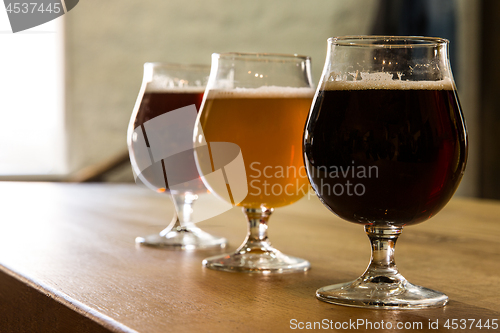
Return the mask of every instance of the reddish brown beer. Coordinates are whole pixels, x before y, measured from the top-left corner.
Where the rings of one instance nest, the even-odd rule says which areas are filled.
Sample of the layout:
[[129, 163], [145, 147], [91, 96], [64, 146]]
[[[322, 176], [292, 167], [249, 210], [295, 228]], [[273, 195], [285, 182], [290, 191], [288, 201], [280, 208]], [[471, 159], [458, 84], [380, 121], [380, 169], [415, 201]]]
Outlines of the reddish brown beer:
[[[185, 182], [191, 181], [182, 191], [195, 193], [201, 191], [206, 191], [199, 177], [194, 158], [193, 152], [189, 150], [161, 160], [152, 164], [141, 172], [139, 179], [150, 187], [155, 189], [159, 192], [169, 191], [169, 185], [181, 184]], [[148, 138], [148, 134], [141, 125], [163, 114], [194, 104], [198, 112], [203, 98], [204, 88], [196, 87], [191, 87], [186, 89], [178, 88], [169, 90], [151, 91], [146, 90], [141, 100], [134, 122], [134, 130], [141, 126], [147, 147], [150, 147]], [[177, 124], [179, 131], [193, 132], [194, 124]], [[169, 144], [176, 145], [176, 142], [170, 142], [166, 138], [162, 144], [169, 145]], [[175, 170], [175, 174], [168, 175], [166, 170]], [[135, 158], [135, 154], [133, 154], [131, 158]], [[200, 181], [193, 181], [196, 179]]]
[[135, 128], [152, 119], [167, 112], [190, 105], [195, 104], [197, 112], [199, 110], [203, 97], [204, 89], [189, 90], [185, 90], [177, 89], [179, 90], [145, 92], [144, 94], [135, 120], [134, 127]]

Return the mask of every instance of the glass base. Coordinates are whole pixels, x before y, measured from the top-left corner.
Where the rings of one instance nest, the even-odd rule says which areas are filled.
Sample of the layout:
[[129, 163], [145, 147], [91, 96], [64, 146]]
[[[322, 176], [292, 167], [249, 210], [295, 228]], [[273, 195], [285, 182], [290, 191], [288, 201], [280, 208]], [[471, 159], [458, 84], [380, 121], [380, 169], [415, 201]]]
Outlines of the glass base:
[[351, 282], [333, 285], [321, 288], [316, 291], [316, 297], [320, 300], [334, 304], [355, 307], [385, 309], [415, 309], [433, 307], [441, 307], [447, 304], [448, 300], [448, 296], [440, 292], [414, 285], [405, 280], [400, 283], [390, 283], [375, 280], [367, 281], [359, 277], [358, 279]]
[[227, 242], [225, 238], [214, 236], [194, 226], [187, 227], [176, 227], [172, 228], [170, 227], [157, 234], [150, 235], [145, 237], [138, 237], [134, 240], [137, 244], [149, 246], [166, 248], [184, 250], [204, 249], [211, 248], [225, 248]]
[[243, 253], [227, 254], [211, 257], [203, 260], [203, 266], [211, 269], [230, 272], [258, 273], [265, 274], [301, 272], [307, 271], [310, 267], [310, 263], [306, 260], [286, 255], [278, 251], [272, 251], [274, 252], [250, 253]]

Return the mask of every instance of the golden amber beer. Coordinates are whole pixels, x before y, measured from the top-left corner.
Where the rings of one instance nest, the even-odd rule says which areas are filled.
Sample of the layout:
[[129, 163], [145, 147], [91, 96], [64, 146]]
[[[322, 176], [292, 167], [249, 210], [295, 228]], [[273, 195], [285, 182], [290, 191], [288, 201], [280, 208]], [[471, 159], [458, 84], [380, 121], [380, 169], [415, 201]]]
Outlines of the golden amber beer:
[[304, 127], [312, 100], [314, 92], [311, 88], [271, 87], [261, 87], [259, 88], [242, 88], [234, 90], [210, 90], [203, 106], [200, 122], [207, 142], [228, 142], [235, 143], [240, 147], [245, 165], [248, 185], [248, 196], [238, 205], [248, 208], [256, 208], [263, 207], [274, 208], [292, 204], [306, 194], [308, 190], [308, 182], [302, 158], [302, 139]]
[[[302, 155], [302, 143], [303, 131], [314, 93], [310, 70], [310, 58], [305, 56], [262, 53], [219, 53], [212, 54], [212, 68], [193, 137], [200, 152], [195, 151], [197, 163], [203, 182], [217, 195], [227, 202], [241, 206], [248, 223], [248, 234], [242, 245], [232, 254], [223, 254], [205, 259], [202, 265], [212, 269], [235, 272], [269, 273], [305, 272], [311, 266], [307, 260], [287, 255], [273, 247], [267, 234], [268, 221], [275, 208], [292, 204], [308, 192], [308, 183]], [[232, 149], [237, 156], [231, 160]]]

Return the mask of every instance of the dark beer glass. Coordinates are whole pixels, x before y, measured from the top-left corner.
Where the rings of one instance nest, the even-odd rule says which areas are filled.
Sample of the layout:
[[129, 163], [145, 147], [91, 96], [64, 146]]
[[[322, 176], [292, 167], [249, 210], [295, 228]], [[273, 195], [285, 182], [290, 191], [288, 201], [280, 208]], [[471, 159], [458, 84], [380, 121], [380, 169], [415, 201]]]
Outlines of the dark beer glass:
[[409, 37], [355, 36], [328, 39], [328, 52], [321, 80], [306, 125], [304, 140], [304, 157], [309, 179], [320, 200], [333, 212], [345, 220], [364, 225], [372, 247], [371, 262], [363, 275], [352, 282], [323, 287], [315, 294], [322, 301], [349, 306], [393, 309], [444, 306], [449, 298], [442, 293], [411, 284], [399, 273], [394, 260], [394, 245], [404, 226], [420, 223], [434, 216], [446, 205], [459, 185], [465, 168], [467, 156], [467, 135], [448, 58], [448, 41], [440, 38]]
[[[145, 245], [178, 249], [192, 249], [216, 247], [224, 247], [227, 241], [223, 238], [213, 236], [196, 227], [192, 220], [192, 206], [197, 199], [208, 191], [199, 176], [194, 159], [192, 138], [197, 109], [199, 111], [211, 66], [156, 63], [145, 63], [143, 82], [129, 125], [127, 139], [132, 167], [137, 181], [160, 193], [170, 194], [175, 205], [176, 213], [168, 227], [158, 234], [135, 238], [137, 243]], [[170, 156], [164, 156], [168, 151], [177, 153]]]

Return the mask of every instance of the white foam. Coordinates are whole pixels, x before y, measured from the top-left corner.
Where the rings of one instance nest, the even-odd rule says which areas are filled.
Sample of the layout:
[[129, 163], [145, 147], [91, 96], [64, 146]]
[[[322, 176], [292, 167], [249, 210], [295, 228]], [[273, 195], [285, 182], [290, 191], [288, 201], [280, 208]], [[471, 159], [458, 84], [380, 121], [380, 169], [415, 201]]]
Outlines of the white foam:
[[249, 98], [312, 98], [314, 95], [314, 89], [306, 87], [289, 87], [267, 86], [263, 86], [258, 88], [237, 88], [228, 90], [220, 89], [209, 90], [207, 98], [210, 99]]
[[165, 92], [186, 93], [204, 93], [205, 89], [205, 87], [192, 86], [168, 86], [164, 84], [160, 84], [156, 83], [152, 82], [154, 83], [148, 83], [145, 91], [149, 93], [160, 92]]
[[454, 85], [450, 78], [444, 78], [443, 80], [435, 81], [420, 81], [394, 80], [392, 75], [388, 73], [374, 73], [370, 74], [366, 73], [360, 73], [362, 80], [346, 81], [328, 81], [323, 83], [322, 90], [378, 90], [382, 89], [389, 90], [453, 90]]

